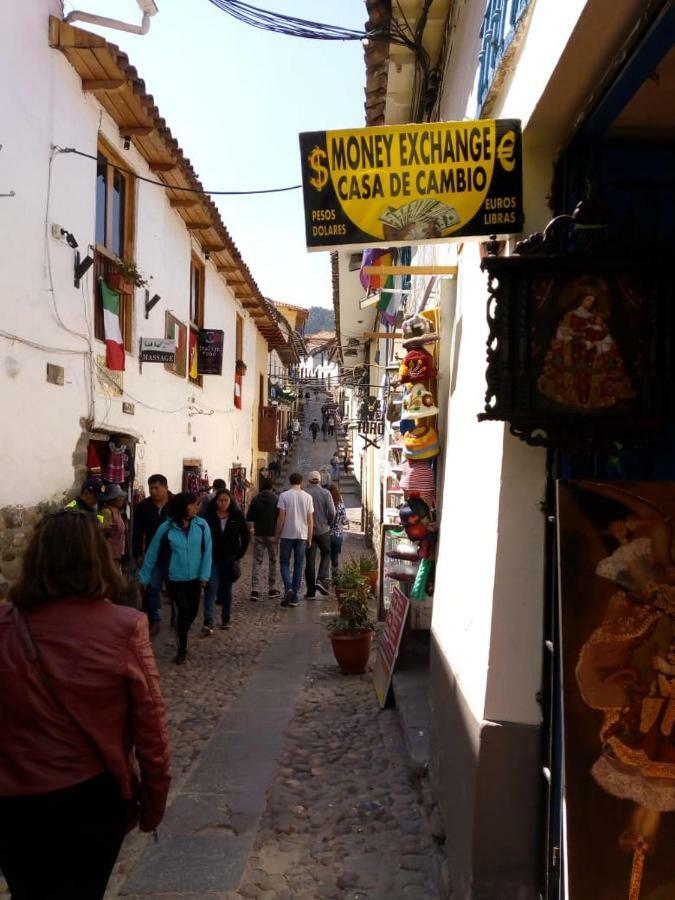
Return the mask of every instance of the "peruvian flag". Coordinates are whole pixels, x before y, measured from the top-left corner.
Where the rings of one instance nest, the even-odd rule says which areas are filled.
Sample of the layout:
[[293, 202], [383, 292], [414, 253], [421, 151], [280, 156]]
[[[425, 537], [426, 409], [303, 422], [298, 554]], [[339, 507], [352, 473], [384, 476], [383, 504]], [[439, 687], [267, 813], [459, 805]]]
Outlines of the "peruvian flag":
[[106, 348], [106, 365], [109, 370], [121, 371], [125, 370], [125, 356], [124, 345], [120, 327], [120, 294], [112, 289], [102, 280], [100, 283], [103, 312], [104, 333]]
[[237, 409], [242, 409], [242, 375], [240, 371], [235, 372], [234, 393], [234, 404]]

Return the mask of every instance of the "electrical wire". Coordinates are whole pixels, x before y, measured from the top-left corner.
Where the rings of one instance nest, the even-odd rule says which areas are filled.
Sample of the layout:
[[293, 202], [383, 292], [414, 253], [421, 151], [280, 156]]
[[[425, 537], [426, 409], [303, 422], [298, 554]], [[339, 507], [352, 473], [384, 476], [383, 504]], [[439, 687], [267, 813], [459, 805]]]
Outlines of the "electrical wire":
[[49, 353], [73, 355], [87, 357], [89, 351], [47, 346], [15, 334], [10, 333], [0, 329], [0, 336], [11, 342], [17, 342], [38, 350]]
[[[165, 182], [143, 176], [132, 170], [106, 159], [107, 165], [116, 170], [132, 176], [142, 182], [177, 191], [202, 195], [225, 196], [240, 196], [286, 192], [299, 189], [303, 186], [298, 184], [285, 187], [242, 191], [208, 190], [170, 185]], [[62, 147], [54, 145], [53, 149], [54, 153], [72, 154], [98, 162], [98, 156], [70, 147]]]

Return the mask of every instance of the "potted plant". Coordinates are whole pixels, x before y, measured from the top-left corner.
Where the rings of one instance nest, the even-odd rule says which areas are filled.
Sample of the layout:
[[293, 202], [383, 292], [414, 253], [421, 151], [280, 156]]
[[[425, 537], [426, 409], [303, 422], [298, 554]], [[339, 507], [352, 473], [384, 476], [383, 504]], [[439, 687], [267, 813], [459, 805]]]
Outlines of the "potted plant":
[[349, 589], [341, 601], [339, 615], [328, 625], [329, 633], [335, 658], [343, 674], [361, 674], [365, 672], [370, 654], [374, 625], [371, 619], [368, 604], [369, 596], [367, 586], [362, 583], [356, 587]]
[[372, 554], [362, 554], [357, 561], [358, 569], [361, 575], [365, 580], [371, 591], [375, 592], [378, 582], [378, 562], [376, 557]]
[[343, 565], [342, 569], [334, 571], [332, 575], [332, 582], [339, 605], [342, 599], [350, 591], [356, 589], [363, 583], [358, 567], [352, 560]]
[[147, 279], [138, 268], [136, 263], [131, 257], [125, 257], [117, 264], [116, 271], [108, 273], [105, 278], [106, 282], [111, 289], [123, 294], [132, 294], [135, 287], [142, 288], [148, 286], [152, 276]]

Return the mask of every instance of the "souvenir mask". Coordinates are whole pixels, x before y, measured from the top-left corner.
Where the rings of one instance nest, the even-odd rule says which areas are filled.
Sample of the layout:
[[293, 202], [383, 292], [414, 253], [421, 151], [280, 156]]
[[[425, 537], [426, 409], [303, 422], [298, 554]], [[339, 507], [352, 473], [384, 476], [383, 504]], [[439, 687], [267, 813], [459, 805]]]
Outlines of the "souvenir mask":
[[401, 419], [414, 420], [426, 417], [438, 415], [439, 410], [434, 404], [434, 399], [432, 393], [421, 384], [415, 384], [411, 389], [404, 399]]
[[436, 377], [437, 371], [434, 365], [432, 356], [427, 351], [420, 349], [409, 351], [401, 362], [399, 373], [401, 381], [405, 383], [413, 383], [426, 381]]

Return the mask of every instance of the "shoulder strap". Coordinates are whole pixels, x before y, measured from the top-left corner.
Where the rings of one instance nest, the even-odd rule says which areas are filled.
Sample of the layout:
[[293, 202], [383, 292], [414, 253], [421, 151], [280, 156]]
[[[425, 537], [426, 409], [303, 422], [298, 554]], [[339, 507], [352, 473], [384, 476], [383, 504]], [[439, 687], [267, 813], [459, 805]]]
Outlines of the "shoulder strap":
[[97, 744], [71, 712], [53, 685], [42, 665], [38, 650], [35, 644], [26, 621], [20, 610], [14, 605], [12, 610], [18, 635], [22, 643], [29, 661], [33, 664], [43, 686], [56, 706], [62, 710], [81, 734], [95, 749], [98, 755], [102, 756]]

